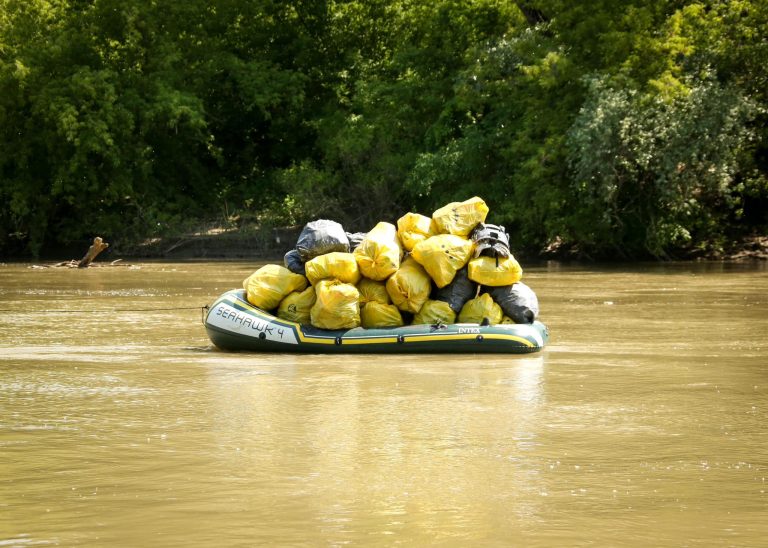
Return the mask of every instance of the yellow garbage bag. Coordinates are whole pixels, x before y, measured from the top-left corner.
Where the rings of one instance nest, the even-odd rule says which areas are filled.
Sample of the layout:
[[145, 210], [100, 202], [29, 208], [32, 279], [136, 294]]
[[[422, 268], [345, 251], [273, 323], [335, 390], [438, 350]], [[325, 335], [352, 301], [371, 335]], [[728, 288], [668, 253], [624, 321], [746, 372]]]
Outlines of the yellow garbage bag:
[[363, 276], [373, 280], [384, 280], [399, 268], [402, 254], [402, 249], [395, 226], [390, 223], [380, 222], [369, 232], [365, 238], [353, 252]]
[[435, 300], [427, 300], [419, 311], [414, 317], [412, 324], [435, 324], [439, 322], [446, 324], [454, 323], [456, 318], [456, 314], [451, 308], [447, 302]]
[[269, 264], [260, 268], [243, 281], [243, 287], [246, 291], [248, 301], [255, 306], [265, 310], [271, 310], [277, 307], [284, 298], [294, 291], [303, 291], [307, 286], [307, 279], [302, 275], [294, 273], [281, 265]]
[[515, 324], [516, 322], [511, 318], [505, 314], [502, 319], [501, 324]]
[[481, 323], [487, 317], [491, 324], [496, 324], [500, 323], [503, 317], [503, 312], [500, 306], [494, 302], [489, 294], [485, 293], [478, 297], [470, 300], [463, 306], [458, 318], [459, 323]]
[[416, 244], [438, 233], [436, 226], [433, 219], [416, 213], [409, 212], [402, 216], [397, 222], [397, 233], [401, 241], [403, 246], [407, 251], [411, 251]]
[[322, 279], [335, 278], [344, 283], [356, 284], [361, 278], [360, 272], [355, 258], [352, 253], [338, 252], [331, 252], [316, 257], [306, 262], [305, 267], [306, 275], [310, 283], [314, 285]]
[[468, 275], [469, 279], [479, 284], [488, 286], [499, 287], [511, 285], [520, 281], [523, 273], [521, 266], [511, 254], [508, 258], [498, 257], [481, 256], [470, 260], [468, 266]]
[[367, 278], [363, 278], [357, 283], [357, 288], [360, 294], [360, 298], [359, 299], [361, 307], [370, 302], [377, 302], [381, 304], [392, 304], [384, 282], [371, 280]]
[[408, 257], [397, 271], [386, 281], [386, 289], [393, 303], [401, 310], [414, 313], [418, 312], [429, 297], [431, 290], [431, 281], [429, 276], [422, 266], [417, 263], [412, 257]]
[[282, 300], [277, 311], [277, 316], [283, 319], [301, 324], [310, 324], [311, 320], [310, 311], [316, 300], [316, 295], [314, 287], [310, 285], [303, 291], [296, 291], [291, 293]]
[[477, 196], [463, 202], [452, 202], [440, 208], [433, 213], [433, 217], [436, 227], [440, 233], [451, 234], [467, 237], [475, 226], [480, 223], [485, 222], [489, 209], [484, 201]]
[[323, 329], [350, 329], [360, 326], [359, 292], [355, 286], [335, 279], [320, 280], [315, 286], [316, 300], [310, 311], [311, 324], [315, 327]]
[[471, 241], [463, 237], [447, 234], [433, 236], [417, 244], [414, 248], [411, 255], [417, 262], [423, 266], [439, 289], [444, 287], [452, 281], [457, 271], [465, 265], [470, 257], [473, 245]]
[[398, 327], [404, 325], [402, 316], [398, 308], [392, 304], [382, 304], [373, 300], [363, 306], [361, 312], [361, 323], [363, 328], [379, 328]]

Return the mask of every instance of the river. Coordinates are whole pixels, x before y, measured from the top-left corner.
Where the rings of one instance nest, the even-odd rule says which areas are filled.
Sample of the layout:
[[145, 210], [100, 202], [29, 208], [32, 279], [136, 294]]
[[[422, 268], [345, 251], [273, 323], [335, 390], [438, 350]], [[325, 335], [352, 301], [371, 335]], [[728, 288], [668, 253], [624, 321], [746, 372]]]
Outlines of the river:
[[579, 546], [768, 546], [768, 269], [765, 264], [679, 263], [589, 267], [550, 264], [527, 267], [523, 279], [537, 292], [552, 339], [544, 351], [531, 355], [338, 356], [229, 354], [211, 347], [201, 323], [201, 307], [241, 281], [259, 265], [246, 262], [193, 262], [79, 269], [36, 269], [22, 263], [0, 266], [0, 546]]

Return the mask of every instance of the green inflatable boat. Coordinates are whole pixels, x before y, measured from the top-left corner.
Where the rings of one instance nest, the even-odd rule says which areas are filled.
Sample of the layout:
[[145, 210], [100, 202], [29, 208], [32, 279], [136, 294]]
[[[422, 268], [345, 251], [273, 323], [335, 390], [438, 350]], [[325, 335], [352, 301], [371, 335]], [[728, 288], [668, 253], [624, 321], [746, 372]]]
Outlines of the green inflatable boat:
[[498, 324], [494, 325], [462, 324], [415, 325], [393, 328], [375, 329], [357, 328], [345, 330], [324, 330], [281, 319], [250, 304], [243, 290], [233, 290], [223, 294], [209, 307], [204, 323], [209, 337], [213, 344], [222, 350], [233, 351], [309, 353], [498, 353], [524, 354], [542, 350], [548, 339], [548, 329], [539, 321], [529, 324]]

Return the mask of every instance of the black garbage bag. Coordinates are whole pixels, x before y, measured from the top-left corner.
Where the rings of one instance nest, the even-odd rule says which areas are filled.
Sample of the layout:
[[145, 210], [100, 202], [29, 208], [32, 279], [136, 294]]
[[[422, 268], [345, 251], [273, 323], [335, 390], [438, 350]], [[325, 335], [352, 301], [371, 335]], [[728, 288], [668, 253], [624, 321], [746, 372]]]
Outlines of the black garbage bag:
[[297, 241], [296, 248], [302, 260], [306, 262], [318, 256], [332, 252], [350, 252], [349, 240], [342, 226], [337, 222], [330, 220], [320, 219], [306, 224], [302, 230]]
[[284, 259], [284, 266], [292, 272], [297, 274], [306, 275], [305, 264], [302, 260], [300, 255], [297, 249], [292, 249], [285, 254]]
[[346, 234], [348, 238], [350, 247], [350, 251], [354, 251], [360, 244], [364, 240], [367, 235], [368, 234], [363, 232], [349, 233], [347, 232]]
[[488, 288], [488, 292], [496, 303], [500, 305], [504, 313], [508, 316], [516, 323], [532, 323], [538, 316], [539, 312], [539, 308], [537, 296], [531, 288], [522, 282], [518, 282], [511, 285], [499, 287], [492, 287]]
[[468, 278], [468, 270], [465, 266], [457, 272], [452, 282], [442, 288], [435, 288], [432, 293], [432, 299], [447, 302], [452, 310], [458, 315], [462, 308], [466, 302], [475, 297], [477, 292], [477, 284]]

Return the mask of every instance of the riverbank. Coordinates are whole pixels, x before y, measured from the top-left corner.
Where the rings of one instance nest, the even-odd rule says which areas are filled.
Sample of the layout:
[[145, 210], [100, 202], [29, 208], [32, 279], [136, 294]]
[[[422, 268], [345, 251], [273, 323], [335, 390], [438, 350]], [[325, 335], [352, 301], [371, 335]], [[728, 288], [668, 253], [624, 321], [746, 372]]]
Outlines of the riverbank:
[[159, 259], [180, 260], [203, 259], [262, 259], [267, 260], [282, 259], [287, 250], [293, 248], [300, 233], [302, 227], [283, 227], [271, 229], [260, 229], [216, 228], [175, 236], [156, 238], [125, 246], [117, 245], [117, 251], [122, 253], [127, 257], [135, 259]]
[[[138, 242], [125, 242], [111, 239], [108, 235], [102, 235], [111, 245], [96, 261], [102, 263], [118, 260], [168, 260], [173, 261], [196, 260], [247, 260], [282, 261], [284, 254], [293, 248], [301, 230], [300, 226], [266, 229], [215, 228], [178, 235], [153, 238]], [[718, 252], [683, 252], [669, 259], [689, 261], [707, 260], [718, 261], [768, 261], [768, 236], [748, 236]], [[581, 254], [577, 249], [553, 243], [542, 250], [515, 250], [516, 258], [526, 262], [535, 262], [551, 260], [570, 262], [611, 262], [609, 258], [594, 258]], [[78, 260], [90, 245], [85, 242], [77, 242], [68, 247], [45, 251], [38, 260], [47, 261]], [[29, 256], [3, 258], [2, 260], [32, 260]], [[614, 257], [622, 262], [627, 262], [626, 258]]]
[[768, 260], [768, 236], [753, 236], [744, 239], [727, 254], [722, 258], [729, 260]]
[[[157, 238], [125, 249], [125, 257], [132, 258], [165, 259], [174, 260], [197, 259], [245, 259], [282, 260], [284, 253], [293, 248], [302, 227], [284, 227], [262, 231], [252, 231], [217, 229], [175, 237]], [[751, 236], [734, 243], [722, 251], [714, 252], [683, 253], [679, 256], [674, 256], [674, 260], [716, 260], [735, 261], [768, 260], [768, 236]], [[520, 259], [528, 261], [541, 261], [550, 260], [591, 262], [589, 257], [582, 256], [578, 250], [556, 245], [551, 245], [539, 251], [529, 251], [516, 250], [515, 255]]]

